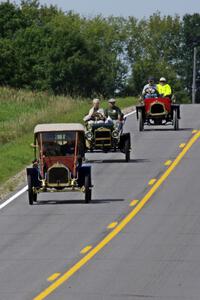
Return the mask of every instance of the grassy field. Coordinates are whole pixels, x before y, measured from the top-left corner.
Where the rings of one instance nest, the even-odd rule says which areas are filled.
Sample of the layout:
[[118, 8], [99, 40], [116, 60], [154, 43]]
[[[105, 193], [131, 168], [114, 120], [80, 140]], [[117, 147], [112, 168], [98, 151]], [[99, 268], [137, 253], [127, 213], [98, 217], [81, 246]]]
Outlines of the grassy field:
[[[30, 146], [33, 138], [33, 129], [36, 124], [40, 123], [63, 122], [82, 122], [83, 117], [88, 111], [91, 105], [91, 100], [74, 99], [62, 96], [51, 96], [45, 93], [36, 93], [28, 91], [10, 89], [6, 88], [0, 88], [0, 185], [10, 177], [14, 175], [32, 161], [33, 151]], [[123, 108], [136, 104], [136, 99], [132, 98], [126, 98], [118, 100], [117, 104], [122, 108]], [[102, 101], [102, 106], [105, 108], [107, 104], [106, 101]]]

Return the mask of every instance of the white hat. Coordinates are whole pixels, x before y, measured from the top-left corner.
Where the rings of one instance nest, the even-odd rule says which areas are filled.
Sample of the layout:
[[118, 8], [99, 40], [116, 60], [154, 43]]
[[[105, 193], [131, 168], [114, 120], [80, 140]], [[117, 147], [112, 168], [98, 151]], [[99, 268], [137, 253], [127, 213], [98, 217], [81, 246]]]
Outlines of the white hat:
[[96, 98], [94, 99], [93, 100], [93, 104], [101, 103], [100, 102], [100, 100]]
[[166, 82], [167, 81], [166, 78], [162, 77], [160, 78], [160, 82]]
[[117, 101], [113, 98], [112, 98], [107, 101], [110, 103], [115, 103]]

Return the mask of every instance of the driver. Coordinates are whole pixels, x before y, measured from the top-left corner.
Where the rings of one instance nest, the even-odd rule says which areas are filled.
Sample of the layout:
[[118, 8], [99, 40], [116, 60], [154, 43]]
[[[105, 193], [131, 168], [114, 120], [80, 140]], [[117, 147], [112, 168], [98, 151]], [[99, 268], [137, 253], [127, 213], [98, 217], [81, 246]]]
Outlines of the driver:
[[61, 149], [61, 154], [64, 156], [71, 155], [69, 154], [74, 154], [75, 148], [75, 141], [73, 140], [68, 140], [70, 141], [65, 141], [67, 142], [59, 147], [61, 147], [60, 151]]
[[[98, 115], [102, 117], [103, 120], [105, 118], [104, 114], [104, 110], [100, 108], [100, 100], [98, 99], [93, 99], [93, 106], [89, 111], [88, 115], [85, 116], [83, 120], [88, 123], [92, 123], [94, 122], [94, 118], [95, 114], [100, 114]], [[102, 123], [102, 120], [101, 121]]]
[[149, 77], [148, 82], [149, 83], [145, 85], [143, 89], [142, 94], [143, 98], [147, 98], [151, 97], [150, 98], [158, 96], [157, 85], [156, 87], [155, 81], [153, 77]]
[[163, 97], [170, 97], [170, 99], [172, 95], [172, 91], [171, 88], [169, 84], [167, 84], [167, 82], [166, 78], [162, 77], [161, 76], [159, 83], [158, 85], [157, 83], [157, 90], [160, 96]]
[[108, 104], [109, 106], [105, 111], [105, 117], [107, 118], [106, 122], [109, 123], [115, 123], [117, 126], [119, 130], [121, 130], [123, 125], [123, 113], [122, 113], [120, 108], [116, 106], [116, 100], [112, 98], [113, 99], [108, 100]]

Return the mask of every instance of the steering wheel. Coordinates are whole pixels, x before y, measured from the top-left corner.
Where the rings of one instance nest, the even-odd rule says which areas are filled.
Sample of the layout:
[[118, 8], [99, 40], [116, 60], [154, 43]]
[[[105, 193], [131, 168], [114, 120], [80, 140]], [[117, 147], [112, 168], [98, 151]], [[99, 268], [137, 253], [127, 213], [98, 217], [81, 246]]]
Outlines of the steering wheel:
[[157, 91], [153, 88], [147, 88], [145, 91], [146, 94], [155, 94], [156, 92]]
[[100, 120], [104, 120], [104, 118], [103, 114], [99, 113], [100, 112], [95, 112], [94, 114], [93, 112], [92, 118], [96, 121]]

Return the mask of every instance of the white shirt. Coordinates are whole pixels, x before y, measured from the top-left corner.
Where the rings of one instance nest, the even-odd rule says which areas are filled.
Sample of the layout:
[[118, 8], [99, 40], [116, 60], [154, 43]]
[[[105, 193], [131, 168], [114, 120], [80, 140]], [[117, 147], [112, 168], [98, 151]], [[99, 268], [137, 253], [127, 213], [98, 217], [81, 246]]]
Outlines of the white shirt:
[[100, 108], [97, 110], [96, 111], [94, 107], [93, 107], [89, 110], [89, 114], [86, 116], [85, 116], [83, 120], [86, 122], [89, 121], [94, 113], [99, 113], [103, 115], [104, 117], [104, 110], [101, 108]]
[[148, 89], [152, 90], [152, 89], [156, 91], [157, 89], [157, 88], [156, 84], [151, 85], [149, 84], [148, 84], [144, 86], [142, 93], [142, 95], [145, 95], [146, 93], [146, 89], [150, 88]]

